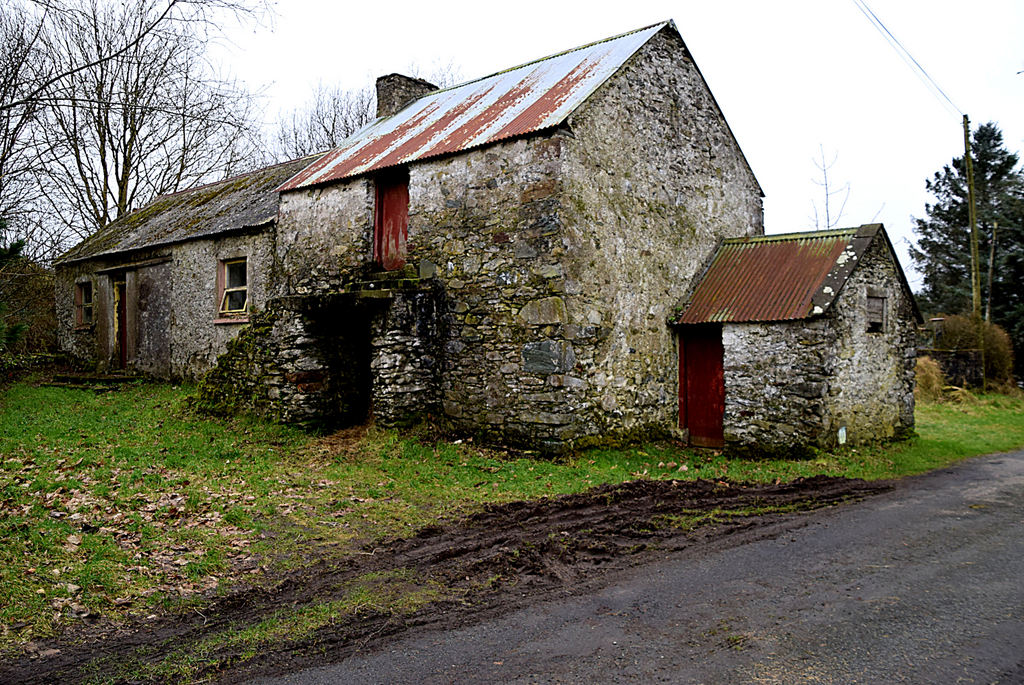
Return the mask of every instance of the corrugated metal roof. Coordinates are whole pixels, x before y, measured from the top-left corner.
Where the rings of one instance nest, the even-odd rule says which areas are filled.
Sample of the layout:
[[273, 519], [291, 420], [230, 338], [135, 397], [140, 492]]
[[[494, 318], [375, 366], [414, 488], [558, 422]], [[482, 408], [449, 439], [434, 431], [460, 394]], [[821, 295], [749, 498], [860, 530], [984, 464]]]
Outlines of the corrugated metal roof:
[[611, 76], [647, 41], [671, 22], [664, 22], [562, 53], [455, 87], [429, 94], [415, 101], [393, 116], [379, 120], [351, 136], [343, 144], [281, 186], [281, 190], [297, 189], [366, 173], [374, 170], [467, 149], [558, 125], [593, 92]]
[[211, 236], [234, 230], [264, 225], [276, 219], [279, 199], [277, 188], [281, 183], [316, 160], [318, 156], [311, 156], [261, 169], [229, 179], [158, 197], [146, 206], [112, 222], [63, 255], [58, 262], [71, 262]]
[[800, 319], [823, 313], [838, 294], [856, 263], [880, 229], [880, 225], [866, 225], [859, 228], [724, 240], [709, 267], [698, 283], [678, 323], [739, 322], [774, 321]]

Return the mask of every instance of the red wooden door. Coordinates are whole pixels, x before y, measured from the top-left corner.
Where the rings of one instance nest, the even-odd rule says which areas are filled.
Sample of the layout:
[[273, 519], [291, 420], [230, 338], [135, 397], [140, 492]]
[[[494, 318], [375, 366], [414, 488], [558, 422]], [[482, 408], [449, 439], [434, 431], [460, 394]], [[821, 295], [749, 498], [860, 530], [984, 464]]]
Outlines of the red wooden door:
[[681, 328], [679, 361], [680, 365], [679, 392], [680, 427], [689, 429], [690, 441], [692, 445], [708, 447], [720, 447], [724, 445], [723, 424], [725, 392], [724, 387], [722, 334], [720, 326], [686, 326]]
[[408, 172], [403, 169], [379, 175], [376, 179], [375, 213], [374, 224], [374, 260], [385, 270], [394, 270], [405, 266], [407, 253], [408, 211], [409, 194], [408, 189]]

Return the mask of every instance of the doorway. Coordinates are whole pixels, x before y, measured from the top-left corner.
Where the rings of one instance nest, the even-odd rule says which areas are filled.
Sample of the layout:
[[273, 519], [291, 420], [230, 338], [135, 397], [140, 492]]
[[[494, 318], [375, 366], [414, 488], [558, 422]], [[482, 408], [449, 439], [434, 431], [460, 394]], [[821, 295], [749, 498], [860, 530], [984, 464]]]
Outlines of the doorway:
[[375, 180], [376, 191], [375, 196], [374, 229], [373, 247], [374, 251], [374, 260], [382, 269], [389, 271], [402, 268], [406, 264], [407, 252], [409, 190], [409, 180], [408, 169], [398, 168], [378, 175]]
[[724, 444], [723, 420], [725, 395], [724, 388], [722, 331], [721, 325], [690, 325], [680, 327], [679, 356], [679, 428], [689, 429], [689, 442], [695, 446], [721, 448]]
[[128, 357], [127, 350], [127, 309], [126, 284], [123, 280], [113, 282], [114, 290], [114, 305], [115, 315], [114, 319], [115, 361], [118, 369], [126, 369]]

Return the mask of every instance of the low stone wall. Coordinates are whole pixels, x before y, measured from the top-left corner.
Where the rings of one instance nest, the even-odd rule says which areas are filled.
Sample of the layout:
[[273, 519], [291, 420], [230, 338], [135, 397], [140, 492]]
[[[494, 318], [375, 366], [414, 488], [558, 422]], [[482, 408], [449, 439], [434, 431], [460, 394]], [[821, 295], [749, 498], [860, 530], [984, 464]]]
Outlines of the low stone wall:
[[266, 311], [250, 315], [250, 322], [228, 346], [227, 351], [218, 358], [215, 367], [201, 379], [197, 393], [197, 406], [202, 410], [218, 415], [229, 415], [248, 412], [285, 422], [307, 423], [316, 418], [317, 412], [308, 400], [310, 396], [320, 394], [325, 376], [324, 366], [314, 353], [313, 341], [306, 336], [302, 312], [304, 305], [298, 298], [272, 300]]
[[981, 353], [977, 350], [918, 349], [918, 356], [928, 356], [937, 362], [943, 373], [946, 383], [959, 387], [974, 388], [983, 386]]

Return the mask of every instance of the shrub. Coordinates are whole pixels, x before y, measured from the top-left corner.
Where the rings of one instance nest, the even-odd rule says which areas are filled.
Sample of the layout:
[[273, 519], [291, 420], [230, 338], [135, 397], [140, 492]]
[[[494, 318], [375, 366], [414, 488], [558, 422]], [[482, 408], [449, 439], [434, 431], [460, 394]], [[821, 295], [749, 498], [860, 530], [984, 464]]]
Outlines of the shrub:
[[[998, 385], [1012, 385], [1014, 361], [1014, 354], [1010, 337], [1004, 329], [996, 324], [983, 323], [985, 351], [985, 374], [988, 380]], [[944, 318], [942, 333], [936, 344], [937, 349], [968, 350], [978, 348], [975, 329], [971, 319], [965, 316], [952, 315]]]
[[52, 270], [24, 257], [15, 256], [0, 264], [0, 304], [8, 310], [1, 315], [9, 322], [16, 322], [22, 329], [16, 340], [11, 341], [7, 352], [19, 355], [28, 353], [51, 352], [56, 351], [56, 319], [54, 303], [54, 275]]

